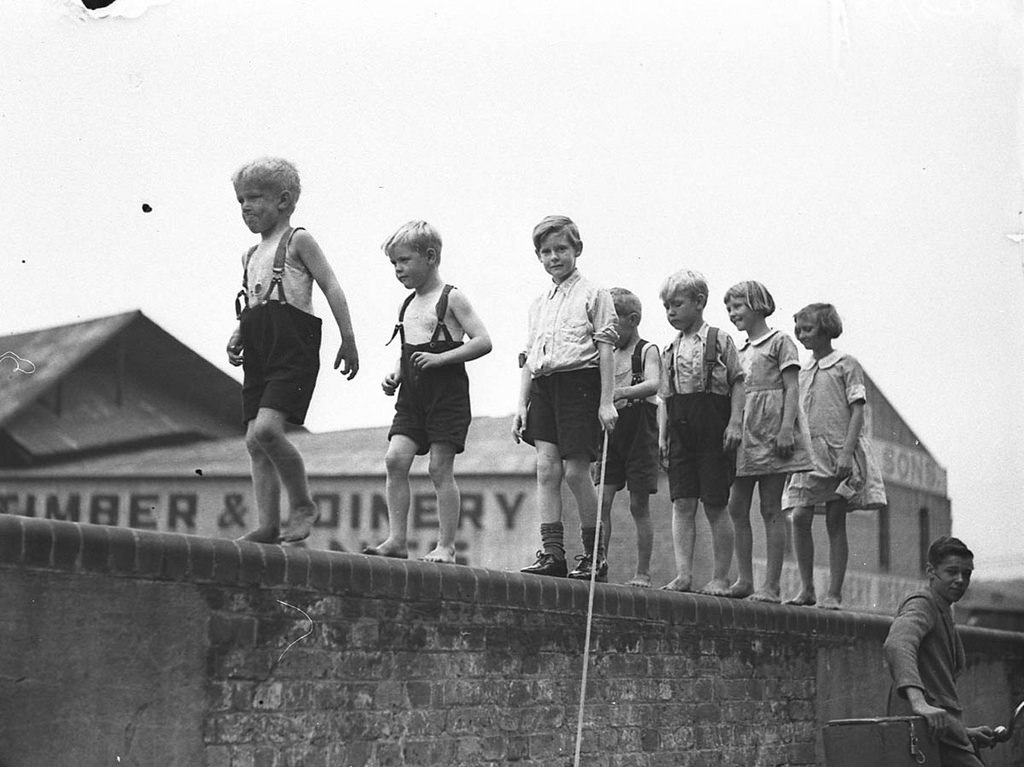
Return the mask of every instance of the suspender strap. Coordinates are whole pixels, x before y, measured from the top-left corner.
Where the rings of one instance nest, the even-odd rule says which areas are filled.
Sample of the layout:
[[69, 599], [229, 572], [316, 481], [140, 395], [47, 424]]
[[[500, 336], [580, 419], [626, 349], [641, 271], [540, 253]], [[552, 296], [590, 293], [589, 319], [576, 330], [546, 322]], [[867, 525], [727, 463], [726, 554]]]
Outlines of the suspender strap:
[[242, 288], [236, 296], [235, 301], [236, 319], [240, 319], [243, 308], [248, 308], [248, 290], [247, 269], [252, 256], [258, 247], [253, 245], [247, 252], [243, 260], [243, 271]]
[[301, 228], [290, 228], [283, 233], [279, 241], [273, 264], [271, 283], [261, 303], [267, 303], [271, 298], [276, 288], [281, 303], [287, 303], [283, 288], [282, 280], [288, 247], [295, 233]]
[[713, 371], [717, 363], [717, 341], [718, 329], [714, 327], [709, 326], [706, 340], [704, 360], [704, 393], [712, 393]]
[[444, 321], [447, 312], [450, 292], [454, 289], [454, 285], [445, 284], [435, 307], [436, 319], [437, 323], [432, 334], [430, 342], [435, 344], [439, 339], [441, 333], [444, 337], [444, 341], [451, 343], [453, 340], [451, 334]]
[[631, 359], [631, 373], [632, 371], [631, 385], [635, 385], [640, 383], [644, 380], [643, 375], [644, 371], [643, 360], [643, 356], [649, 343], [643, 339], [639, 339], [634, 349]]
[[396, 336], [400, 336], [400, 343], [405, 345], [404, 324], [404, 316], [408, 307], [417, 294], [414, 291], [407, 296], [402, 305], [399, 312], [398, 321], [394, 327], [392, 335], [389, 340], [385, 345], [389, 345], [393, 341]]

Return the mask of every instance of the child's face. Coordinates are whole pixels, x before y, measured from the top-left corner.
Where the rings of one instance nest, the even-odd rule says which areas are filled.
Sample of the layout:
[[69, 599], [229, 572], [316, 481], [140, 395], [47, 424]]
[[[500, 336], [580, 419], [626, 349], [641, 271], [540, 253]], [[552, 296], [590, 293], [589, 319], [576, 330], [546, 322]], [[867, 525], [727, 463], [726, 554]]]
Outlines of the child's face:
[[570, 276], [575, 269], [575, 263], [580, 253], [566, 232], [552, 232], [542, 240], [537, 250], [537, 256], [545, 270], [556, 283], [561, 283]]
[[272, 231], [278, 223], [282, 214], [286, 201], [282, 193], [249, 183], [244, 183], [236, 188], [236, 196], [241, 208], [243, 220], [252, 232], [262, 234]]
[[806, 348], [812, 351], [827, 347], [831, 341], [823, 334], [818, 324], [811, 317], [801, 317], [795, 321], [794, 332], [798, 341]]
[[927, 570], [930, 580], [931, 589], [939, 597], [950, 603], [956, 602], [963, 597], [969, 586], [974, 565], [972, 558], [952, 555], [945, 558], [936, 566], [929, 564]]
[[431, 276], [436, 266], [435, 259], [410, 246], [403, 244], [397, 244], [392, 247], [388, 257], [394, 268], [396, 277], [403, 286], [415, 290], [423, 286]]
[[705, 302], [704, 298], [681, 291], [669, 297], [664, 303], [667, 320], [672, 327], [683, 332], [690, 332], [698, 327], [702, 321], [702, 314]]
[[639, 320], [635, 312], [627, 312], [623, 313], [617, 313], [615, 325], [615, 329], [618, 335], [616, 343], [616, 348], [622, 349], [629, 345], [635, 335]]
[[730, 321], [735, 325], [738, 330], [746, 332], [750, 330], [754, 323], [755, 318], [758, 316], [747, 304], [744, 300], [736, 297], [730, 297], [726, 304], [727, 309]]

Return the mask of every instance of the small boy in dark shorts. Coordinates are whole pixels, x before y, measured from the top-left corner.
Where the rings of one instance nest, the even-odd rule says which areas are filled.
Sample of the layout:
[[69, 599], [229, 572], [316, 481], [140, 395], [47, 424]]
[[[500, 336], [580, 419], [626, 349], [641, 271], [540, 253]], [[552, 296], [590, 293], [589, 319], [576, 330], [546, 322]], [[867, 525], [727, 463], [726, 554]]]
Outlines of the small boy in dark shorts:
[[670, 493], [673, 504], [673, 541], [678, 575], [663, 589], [689, 591], [692, 585], [692, 562], [696, 531], [696, 511], [698, 502], [702, 503], [711, 529], [714, 564], [712, 579], [699, 591], [708, 595], [727, 596], [729, 592], [728, 574], [733, 550], [733, 528], [726, 509], [735, 472], [734, 453], [741, 441], [744, 398], [744, 375], [734, 343], [729, 335], [709, 326], [703, 319], [709, 288], [703, 274], [683, 269], [666, 278], [660, 292], [668, 321], [679, 333], [662, 354], [662, 375], [659, 395], [663, 403], [659, 408], [659, 449], [664, 461], [667, 457]]
[[[548, 216], [534, 228], [533, 241], [538, 260], [554, 282], [530, 307], [528, 339], [521, 376], [520, 397], [511, 432], [516, 442], [524, 440], [537, 450], [537, 482], [542, 544], [535, 563], [521, 570], [526, 573], [589, 579], [594, 568], [596, 580], [608, 580], [602, 540], [594, 547], [598, 508], [597, 497], [589, 466], [600, 454], [601, 428], [611, 433], [618, 417], [613, 401], [614, 380], [612, 363], [616, 315], [609, 292], [584, 279], [575, 266], [583, 248], [577, 225], [565, 216]], [[575, 570], [567, 574], [562, 517], [561, 488], [563, 477], [578, 505], [584, 551]]]
[[[602, 497], [602, 534], [607, 554], [612, 528], [611, 512], [616, 492], [625, 487], [629, 488], [630, 510], [637, 529], [637, 564], [635, 574], [626, 584], [643, 588], [650, 587], [650, 563], [653, 544], [653, 533], [650, 515], [650, 496], [658, 490], [658, 448], [657, 393], [661, 374], [660, 354], [657, 346], [642, 339], [637, 331], [643, 309], [639, 298], [629, 290], [617, 287], [610, 290], [617, 316], [616, 329], [618, 335], [613, 355], [615, 389], [612, 397], [619, 416], [615, 428], [610, 437], [607, 459], [604, 469], [604, 489]], [[600, 465], [596, 465], [595, 481], [600, 482]]]
[[[242, 539], [263, 543], [296, 542], [307, 538], [319, 514], [310, 496], [303, 458], [285, 435], [286, 423], [303, 424], [319, 369], [321, 320], [312, 314], [312, 285], [314, 281], [324, 293], [339, 329], [341, 344], [333, 365], [351, 380], [358, 372], [359, 362], [346, 297], [316, 240], [302, 228], [291, 228], [290, 219], [302, 188], [295, 165], [280, 158], [261, 158], [243, 166], [231, 177], [244, 221], [262, 240], [243, 256], [243, 290], [236, 305], [239, 321], [226, 346], [230, 364], [244, 366], [243, 417], [246, 427], [246, 446], [250, 455], [255, 499], [259, 518], [258, 527]], [[282, 528], [280, 520], [280, 491], [283, 484], [289, 498], [290, 516]]]
[[463, 452], [471, 417], [469, 385], [464, 363], [486, 355], [492, 349], [489, 334], [463, 292], [444, 282], [439, 272], [442, 243], [439, 233], [426, 221], [412, 221], [399, 228], [382, 246], [400, 283], [413, 290], [402, 305], [392, 339], [399, 335], [402, 347], [395, 369], [381, 383], [386, 395], [398, 395], [386, 459], [389, 537], [377, 546], [365, 547], [363, 553], [399, 558], [408, 557], [407, 534], [411, 492], [408, 474], [415, 456], [430, 453], [429, 473], [436, 492], [439, 533], [437, 546], [422, 558], [428, 562], [455, 563], [455, 537], [459, 521], [460, 495], [454, 476], [454, 455]]

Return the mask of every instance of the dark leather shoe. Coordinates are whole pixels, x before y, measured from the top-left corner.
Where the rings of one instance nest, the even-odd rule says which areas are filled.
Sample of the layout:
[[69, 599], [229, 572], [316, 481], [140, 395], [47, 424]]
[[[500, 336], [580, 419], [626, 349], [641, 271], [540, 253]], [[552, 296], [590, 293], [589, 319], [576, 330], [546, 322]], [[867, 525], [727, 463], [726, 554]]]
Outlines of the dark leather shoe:
[[521, 569], [521, 572], [531, 574], [559, 577], [565, 577], [567, 573], [567, 566], [564, 558], [559, 558], [553, 554], [546, 553], [542, 551], [537, 551], [537, 561], [531, 565]]
[[[591, 570], [595, 567], [594, 556], [589, 554], [583, 554], [576, 557], [578, 564], [572, 571], [568, 573], [568, 578], [589, 580], [591, 577]], [[599, 555], [597, 558], [595, 581], [603, 583], [607, 582], [608, 572], [608, 565], [606, 559]]]

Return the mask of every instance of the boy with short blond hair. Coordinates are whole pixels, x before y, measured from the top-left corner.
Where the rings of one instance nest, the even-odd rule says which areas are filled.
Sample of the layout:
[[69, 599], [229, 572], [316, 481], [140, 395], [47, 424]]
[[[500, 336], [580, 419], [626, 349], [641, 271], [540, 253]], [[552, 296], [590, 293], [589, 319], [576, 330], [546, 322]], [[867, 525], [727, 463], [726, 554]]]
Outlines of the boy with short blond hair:
[[398, 394], [386, 458], [389, 537], [377, 546], [365, 547], [363, 553], [407, 559], [408, 518], [411, 496], [409, 473], [415, 456], [430, 453], [429, 473], [436, 492], [439, 529], [437, 546], [422, 558], [428, 562], [455, 563], [455, 538], [460, 514], [460, 495], [454, 476], [454, 455], [463, 452], [471, 417], [469, 385], [464, 363], [486, 355], [492, 349], [489, 334], [463, 292], [444, 282], [439, 271], [442, 243], [440, 233], [426, 221], [410, 221], [398, 229], [382, 246], [402, 285], [413, 290], [402, 305], [392, 338], [400, 335], [401, 353], [394, 369], [381, 384], [387, 396]]
[[[611, 432], [618, 417], [613, 401], [614, 381], [612, 360], [615, 337], [615, 311], [609, 292], [584, 279], [575, 265], [583, 250], [577, 225], [566, 216], [547, 216], [533, 229], [533, 242], [537, 258], [554, 283], [530, 305], [527, 346], [523, 358], [519, 401], [511, 432], [516, 442], [524, 440], [537, 450], [537, 482], [542, 546], [535, 563], [521, 570], [532, 574], [589, 579], [593, 569], [596, 580], [608, 580], [602, 540], [594, 547], [598, 508], [597, 497], [589, 466], [600, 454], [601, 429]], [[579, 565], [570, 573], [566, 564], [561, 494], [563, 478], [575, 498], [579, 513], [584, 554], [578, 557]]]
[[679, 332], [662, 353], [662, 374], [659, 395], [663, 403], [659, 409], [659, 449], [668, 466], [670, 494], [673, 505], [673, 536], [677, 575], [664, 589], [689, 592], [692, 586], [692, 562], [696, 531], [696, 511], [698, 502], [702, 503], [711, 528], [714, 563], [712, 579], [699, 591], [716, 596], [729, 595], [728, 573], [733, 551], [733, 528], [726, 509], [735, 472], [734, 453], [741, 441], [744, 398], [744, 375], [732, 337], [707, 324], [702, 317], [708, 298], [708, 284], [701, 273], [682, 269], [665, 279], [660, 292], [669, 324]]
[[[618, 420], [609, 440], [607, 459], [604, 468], [604, 488], [602, 498], [602, 535], [607, 555], [612, 529], [611, 511], [617, 491], [628, 487], [630, 512], [636, 525], [637, 537], [637, 562], [635, 574], [626, 584], [643, 588], [650, 587], [650, 563], [653, 544], [653, 533], [650, 515], [650, 498], [658, 489], [658, 446], [657, 391], [660, 383], [661, 363], [658, 347], [640, 337], [638, 328], [642, 315], [642, 306], [638, 297], [626, 288], [616, 287], [609, 290], [617, 316], [615, 329], [618, 337], [613, 351], [614, 383], [613, 401], [618, 412]], [[598, 464], [596, 471], [596, 481], [600, 482], [601, 468]]]
[[[246, 425], [246, 446], [250, 455], [255, 499], [259, 518], [258, 527], [242, 539], [265, 543], [304, 541], [320, 514], [310, 496], [303, 458], [285, 435], [286, 423], [303, 424], [319, 369], [321, 320], [312, 314], [312, 286], [315, 281], [325, 295], [342, 339], [333, 367], [351, 379], [358, 373], [359, 361], [346, 297], [319, 245], [305, 229], [291, 227], [290, 219], [301, 191], [298, 172], [291, 162], [278, 158], [261, 158], [239, 168], [231, 178], [244, 222], [262, 240], [243, 255], [243, 287], [237, 303], [238, 323], [226, 346], [230, 364], [244, 367], [243, 418]], [[280, 491], [283, 484], [290, 502], [290, 517], [282, 528], [280, 520]]]

